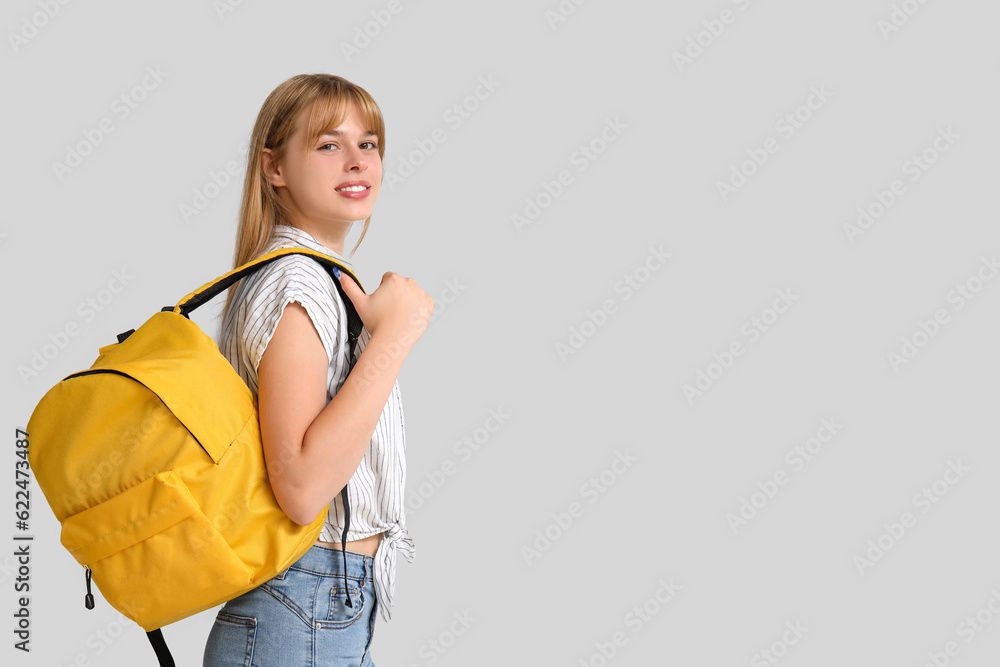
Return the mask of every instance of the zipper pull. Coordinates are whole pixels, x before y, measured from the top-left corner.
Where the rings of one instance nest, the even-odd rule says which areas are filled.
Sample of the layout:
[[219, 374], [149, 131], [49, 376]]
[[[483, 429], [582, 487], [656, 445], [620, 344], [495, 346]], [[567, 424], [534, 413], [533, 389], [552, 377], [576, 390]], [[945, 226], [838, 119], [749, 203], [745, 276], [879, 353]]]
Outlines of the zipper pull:
[[87, 609], [93, 609], [95, 605], [94, 598], [91, 592], [91, 584], [92, 572], [89, 566], [85, 565], [85, 574], [86, 586], [85, 605]]

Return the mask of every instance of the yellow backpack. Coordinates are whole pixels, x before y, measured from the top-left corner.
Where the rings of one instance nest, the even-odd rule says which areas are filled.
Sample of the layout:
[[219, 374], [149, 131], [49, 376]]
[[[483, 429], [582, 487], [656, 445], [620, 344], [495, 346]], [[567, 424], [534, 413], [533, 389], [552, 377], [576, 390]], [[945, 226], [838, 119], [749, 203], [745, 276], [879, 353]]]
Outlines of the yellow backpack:
[[[28, 460], [37, 482], [61, 526], [61, 543], [85, 569], [86, 606], [92, 609], [91, 578], [111, 605], [146, 630], [161, 665], [173, 665], [159, 628], [246, 593], [291, 566], [316, 542], [326, 516], [325, 508], [308, 527], [296, 524], [281, 511], [268, 482], [259, 430], [256, 398], [212, 340], [187, 314], [267, 263], [292, 253], [312, 256], [330, 270], [335, 265], [361, 283], [347, 267], [316, 251], [285, 247], [262, 256], [222, 276], [152, 316], [141, 328], [119, 335], [119, 342], [103, 348], [91, 369], [69, 375], [44, 395], [28, 421]], [[348, 311], [351, 360], [362, 324], [352, 303], [334, 277]], [[346, 486], [342, 492], [345, 515], [344, 540], [349, 526]]]

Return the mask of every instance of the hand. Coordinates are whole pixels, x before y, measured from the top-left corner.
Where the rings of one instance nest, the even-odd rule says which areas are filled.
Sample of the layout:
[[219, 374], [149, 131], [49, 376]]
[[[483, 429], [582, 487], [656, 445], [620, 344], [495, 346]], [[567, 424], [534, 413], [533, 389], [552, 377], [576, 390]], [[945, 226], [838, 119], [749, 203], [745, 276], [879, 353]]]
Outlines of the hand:
[[390, 337], [409, 350], [425, 331], [434, 307], [434, 300], [422, 290], [412, 278], [405, 277], [393, 272], [384, 273], [379, 287], [369, 294], [365, 294], [349, 275], [341, 272], [340, 281], [345, 293], [351, 301], [372, 337], [376, 335]]

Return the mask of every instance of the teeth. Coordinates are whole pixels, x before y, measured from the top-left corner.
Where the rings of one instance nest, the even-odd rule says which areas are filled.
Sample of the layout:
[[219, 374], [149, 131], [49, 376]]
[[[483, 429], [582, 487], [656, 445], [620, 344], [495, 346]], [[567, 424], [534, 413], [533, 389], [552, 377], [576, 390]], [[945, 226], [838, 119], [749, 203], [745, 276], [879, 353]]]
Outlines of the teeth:
[[338, 188], [337, 191], [346, 192], [358, 192], [368, 189], [364, 186], [348, 186], [350, 187]]

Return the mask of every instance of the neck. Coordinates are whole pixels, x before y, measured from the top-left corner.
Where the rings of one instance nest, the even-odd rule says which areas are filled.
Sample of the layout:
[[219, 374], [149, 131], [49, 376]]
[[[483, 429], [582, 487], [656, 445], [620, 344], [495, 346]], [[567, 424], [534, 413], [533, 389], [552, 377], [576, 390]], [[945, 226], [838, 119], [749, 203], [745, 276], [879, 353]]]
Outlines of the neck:
[[283, 223], [302, 230], [314, 237], [320, 243], [339, 255], [344, 256], [343, 248], [346, 237], [354, 222], [339, 221], [335, 222], [323, 222], [304, 220], [297, 220]]

